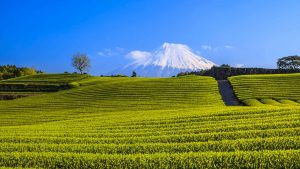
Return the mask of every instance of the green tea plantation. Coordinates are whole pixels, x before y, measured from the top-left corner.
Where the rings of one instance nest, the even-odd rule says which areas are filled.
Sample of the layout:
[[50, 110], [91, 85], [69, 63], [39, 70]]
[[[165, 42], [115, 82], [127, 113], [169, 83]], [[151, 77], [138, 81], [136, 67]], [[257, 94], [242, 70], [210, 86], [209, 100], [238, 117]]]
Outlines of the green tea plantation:
[[229, 78], [232, 85], [238, 98], [243, 101], [247, 105], [259, 105], [261, 101], [263, 104], [280, 105], [284, 104], [291, 105], [300, 105], [300, 89], [300, 74], [288, 74], [282, 75], [284, 74], [264, 75], [250, 75], [234, 76]]
[[44, 74], [13, 79], [0, 82], [0, 92], [6, 94], [35, 93], [29, 96], [11, 100], [0, 100], [0, 168], [102, 168], [165, 168], [262, 168], [300, 168], [300, 74], [282, 75], [255, 75], [230, 77], [230, 82], [238, 99], [243, 102], [246, 106], [225, 106], [219, 91], [218, 84], [214, 78], [199, 76], [186, 76], [175, 78], [140, 78], [118, 77], [96, 77], [85, 75], [48, 75]]

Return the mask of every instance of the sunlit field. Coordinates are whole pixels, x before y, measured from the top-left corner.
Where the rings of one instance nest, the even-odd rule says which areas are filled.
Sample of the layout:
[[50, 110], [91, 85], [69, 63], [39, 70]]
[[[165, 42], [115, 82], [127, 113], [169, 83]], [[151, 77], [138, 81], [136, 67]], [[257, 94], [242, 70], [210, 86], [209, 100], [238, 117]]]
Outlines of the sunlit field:
[[[43, 91], [39, 93], [33, 89], [25, 91], [14, 90], [13, 93], [23, 92], [35, 92], [33, 96], [12, 100], [0, 101], [0, 167], [51, 168], [299, 168], [300, 152], [300, 107], [297, 101], [299, 94], [287, 93], [281, 88], [288, 88], [292, 91], [297, 91], [299, 85], [294, 79], [300, 75], [284, 76], [242, 76], [230, 79], [239, 99], [244, 100], [255, 99], [260, 105], [246, 106], [225, 106], [219, 93], [217, 83], [212, 77], [189, 76], [177, 78], [138, 78], [116, 77], [94, 77], [86, 75], [47, 75], [29, 76], [5, 81], [0, 83], [12, 86], [16, 84], [46, 85], [64, 85], [70, 88], [54, 92]], [[265, 77], [273, 84], [277, 84], [281, 89], [266, 85], [258, 86]], [[272, 99], [276, 104], [263, 103], [262, 99]], [[259, 91], [264, 88], [270, 92], [263, 95]], [[278, 96], [273, 92], [278, 91]]]

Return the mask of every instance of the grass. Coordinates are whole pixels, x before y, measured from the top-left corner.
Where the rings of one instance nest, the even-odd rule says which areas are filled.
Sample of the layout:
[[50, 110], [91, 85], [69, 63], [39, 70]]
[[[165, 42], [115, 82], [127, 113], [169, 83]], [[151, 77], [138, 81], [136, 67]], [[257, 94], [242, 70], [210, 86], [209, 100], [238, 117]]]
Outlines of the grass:
[[[224, 104], [218, 92], [217, 82], [213, 78], [205, 77], [206, 78], [196, 77], [168, 78], [155, 79], [145, 78], [112, 78], [108, 77], [98, 78], [95, 77], [76, 82], [83, 86], [50, 94], [46, 94], [9, 101], [4, 101], [0, 102], [0, 108], [5, 107], [5, 114], [9, 113], [18, 115], [18, 121], [22, 118], [28, 118], [27, 114], [30, 113], [36, 112], [36, 117], [31, 117], [34, 122], [49, 120], [53, 120], [61, 116], [63, 119], [68, 112], [80, 111], [82, 110], [94, 112], [94, 110], [107, 112], [116, 111], [143, 110], [153, 110], [174, 109], [181, 108], [204, 107], [216, 105], [217, 106], [223, 106]], [[2, 124], [13, 123], [15, 121], [8, 121], [4, 116], [0, 121]], [[20, 110], [22, 110], [23, 114], [19, 114]], [[52, 112], [49, 115], [44, 112]], [[28, 123], [26, 120], [24, 123]]]
[[71, 82], [77, 81], [88, 78], [89, 76], [90, 75], [71, 74], [37, 74], [39, 75], [24, 76], [16, 78], [5, 80], [1, 81], [1, 84], [19, 84], [17, 83], [26, 84], [65, 84]]
[[[213, 78], [192, 76], [176, 78], [85, 77], [67, 82], [80, 84], [71, 89], [53, 93], [49, 93], [8, 101], [0, 101], [0, 167], [49, 168], [300, 168], [300, 106], [289, 106], [298, 103], [287, 100], [274, 101], [279, 104], [285, 104], [285, 106], [266, 106], [261, 99], [249, 99], [248, 102], [258, 106], [237, 106], [229, 107], [225, 106], [218, 91], [217, 83]], [[269, 100], [272, 104], [274, 100]]]
[[243, 100], [243, 103], [248, 106], [265, 106], [263, 103], [256, 99], [245, 99], [247, 100]]
[[280, 104], [284, 104], [291, 105], [300, 106], [300, 104], [294, 101], [288, 100], [287, 100], [281, 99], [283, 100], [278, 100], [278, 102], [282, 103]]
[[[284, 103], [293, 103], [291, 105], [298, 105], [293, 102], [295, 102], [300, 99], [300, 89], [299, 91], [300, 83], [300, 76], [299, 72], [294, 74], [284, 74], [262, 75], [250, 75], [234, 76], [229, 78], [229, 80], [232, 85], [236, 95], [237, 95], [238, 99], [244, 102], [250, 99], [257, 99], [268, 104], [279, 106], [285, 106]], [[286, 100], [282, 105], [280, 100]]]
[[28, 94], [36, 94], [46, 92], [54, 92], [74, 87], [74, 82], [77, 81], [90, 78], [89, 77], [89, 75], [69, 74], [38, 74], [40, 75], [25, 76], [1, 81], [0, 84], [0, 92], [2, 93], [11, 94], [15, 95], [20, 93], [21, 94], [27, 93]]

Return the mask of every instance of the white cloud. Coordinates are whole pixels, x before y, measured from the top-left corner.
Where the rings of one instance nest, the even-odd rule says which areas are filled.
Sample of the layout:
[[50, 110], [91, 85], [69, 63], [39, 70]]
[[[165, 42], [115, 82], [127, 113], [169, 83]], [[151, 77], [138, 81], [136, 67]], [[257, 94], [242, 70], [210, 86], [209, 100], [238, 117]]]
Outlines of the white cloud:
[[217, 47], [219, 46], [215, 47], [214, 47], [210, 45], [201, 45], [202, 50], [204, 50], [212, 52], [217, 52], [223, 48], [221, 47]]
[[209, 45], [201, 45], [201, 48], [204, 50], [208, 50], [209, 51], [213, 50], [213, 47]]
[[100, 56], [114, 56], [124, 54], [125, 50], [125, 49], [120, 47], [116, 47], [112, 49], [111, 48], [103, 49], [103, 50], [98, 52], [97, 54]]
[[229, 49], [233, 49], [234, 47], [230, 45], [225, 45], [224, 48]]
[[104, 49], [105, 54], [108, 56], [112, 56], [116, 53], [111, 49]]
[[201, 45], [201, 49], [204, 50], [212, 52], [218, 52], [226, 50], [229, 50], [234, 48], [235, 47], [230, 45], [218, 46], [205, 45]]
[[119, 47], [114, 48], [116, 49], [116, 51], [120, 52], [124, 52], [125, 50], [126, 49]]
[[98, 52], [97, 55], [102, 56], [104, 56], [104, 53], [102, 52]]
[[244, 64], [235, 64], [235, 66], [233, 67], [241, 68], [245, 66]]
[[138, 61], [139, 60], [143, 60], [148, 58], [153, 54], [151, 53], [146, 51], [142, 51], [136, 50], [134, 51], [129, 52], [126, 56], [127, 56], [127, 57]]

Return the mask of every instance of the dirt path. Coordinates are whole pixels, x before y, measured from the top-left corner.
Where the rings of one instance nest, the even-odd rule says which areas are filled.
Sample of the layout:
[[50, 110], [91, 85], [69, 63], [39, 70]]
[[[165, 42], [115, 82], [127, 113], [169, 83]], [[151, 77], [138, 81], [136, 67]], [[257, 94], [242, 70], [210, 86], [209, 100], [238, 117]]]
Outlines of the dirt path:
[[229, 80], [220, 80], [218, 81], [219, 91], [220, 93], [225, 104], [225, 105], [230, 106], [235, 106], [242, 105], [236, 97], [232, 88], [228, 81]]

